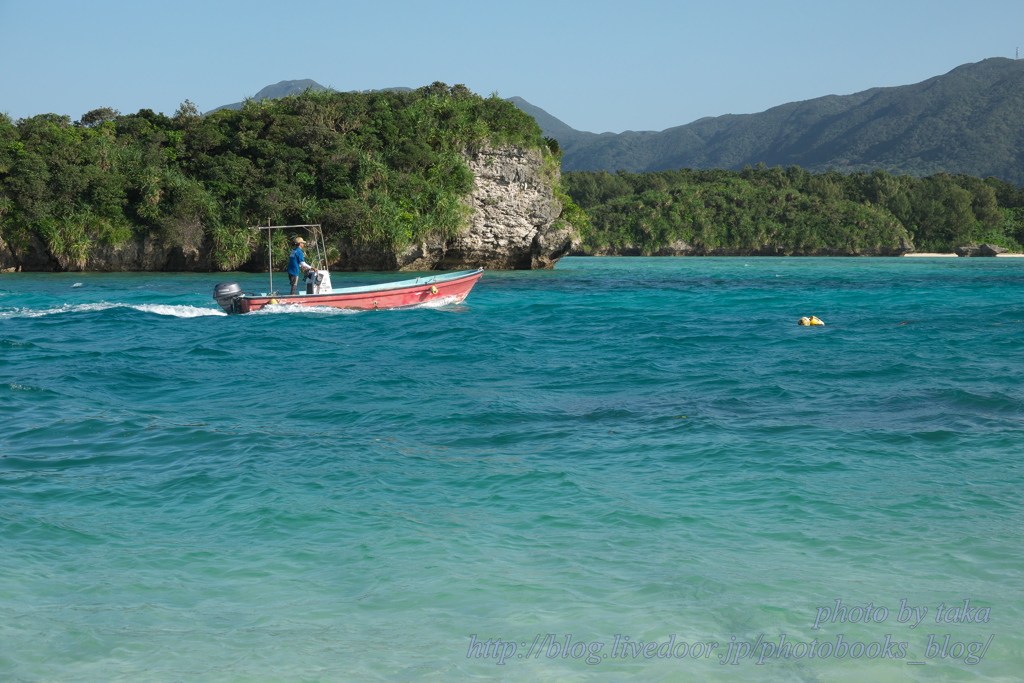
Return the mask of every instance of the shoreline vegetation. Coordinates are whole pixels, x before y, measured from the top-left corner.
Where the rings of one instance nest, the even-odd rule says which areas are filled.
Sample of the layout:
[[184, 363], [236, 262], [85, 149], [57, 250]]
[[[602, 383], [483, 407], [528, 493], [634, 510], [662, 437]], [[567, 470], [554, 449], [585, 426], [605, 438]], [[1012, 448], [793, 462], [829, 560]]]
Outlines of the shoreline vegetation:
[[[590, 225], [575, 255], [896, 256], [918, 252], [938, 254], [962, 251], [971, 256], [995, 255], [994, 251], [1024, 252], [1024, 191], [998, 179], [941, 173], [923, 178], [891, 175], [884, 171], [843, 174], [835, 171], [813, 174], [797, 166], [781, 167], [747, 167], [740, 171], [688, 169], [645, 173], [565, 172], [562, 180], [568, 194], [589, 217]], [[977, 245], [993, 245], [987, 254]]]
[[[381, 262], [380, 253], [414, 249], [430, 240], [449, 240], [469, 229], [475, 178], [466, 154], [485, 145], [536, 150], [543, 159], [542, 181], [561, 210], [556, 222], [575, 233], [572, 255], [721, 256], [899, 256], [961, 252], [972, 257], [1024, 252], [1024, 191], [1000, 179], [941, 173], [922, 178], [885, 172], [812, 173], [797, 166], [646, 172], [571, 171], [560, 175], [561, 150], [556, 139], [544, 138], [535, 120], [496, 94], [484, 99], [460, 85], [433, 84], [416, 90], [351, 93], [309, 91], [275, 100], [246, 101], [241, 110], [220, 110], [204, 116], [187, 100], [171, 118], [145, 109], [127, 116], [110, 109], [95, 109], [73, 123], [68, 116], [45, 114], [15, 121], [0, 113], [0, 271], [27, 270], [264, 270], [268, 250], [248, 225], [322, 223], [331, 264], [344, 261], [354, 269]], [[275, 264], [286, 260], [288, 235], [278, 234], [271, 250]]]
[[[264, 270], [268, 259], [266, 242], [249, 226], [321, 223], [330, 264], [350, 255], [366, 264], [387, 263], [387, 255], [463, 234], [471, 222], [475, 176], [469, 161], [483, 149], [524, 150], [535, 156], [559, 229], [582, 216], [558, 187], [559, 161], [534, 119], [498, 96], [482, 97], [461, 86], [436, 83], [416, 90], [361, 93], [313, 91], [272, 100], [246, 101], [240, 110], [223, 109], [204, 116], [187, 100], [171, 117], [145, 109], [127, 116], [109, 108], [92, 110], [73, 123], [68, 115], [45, 114], [15, 121], [0, 113], [0, 270], [66, 270]], [[272, 254], [275, 264], [286, 262], [290, 236], [275, 230]]]

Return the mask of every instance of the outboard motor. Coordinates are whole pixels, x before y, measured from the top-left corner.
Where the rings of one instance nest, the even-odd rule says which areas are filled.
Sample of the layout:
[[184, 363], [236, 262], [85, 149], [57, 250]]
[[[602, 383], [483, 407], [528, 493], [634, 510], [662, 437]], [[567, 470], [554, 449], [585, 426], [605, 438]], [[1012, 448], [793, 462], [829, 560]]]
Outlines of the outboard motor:
[[229, 314], [237, 313], [235, 302], [242, 294], [240, 286], [234, 282], [225, 282], [216, 285], [213, 292], [213, 297], [225, 312]]

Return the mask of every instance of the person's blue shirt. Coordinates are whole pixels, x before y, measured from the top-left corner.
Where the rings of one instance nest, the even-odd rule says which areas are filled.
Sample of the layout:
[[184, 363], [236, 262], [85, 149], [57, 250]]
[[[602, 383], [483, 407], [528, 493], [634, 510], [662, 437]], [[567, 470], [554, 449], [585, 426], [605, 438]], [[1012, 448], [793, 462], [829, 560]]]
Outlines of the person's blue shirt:
[[289, 275], [298, 276], [301, 274], [300, 264], [305, 262], [305, 257], [303, 252], [301, 246], [297, 246], [290, 254], [288, 263], [287, 272]]

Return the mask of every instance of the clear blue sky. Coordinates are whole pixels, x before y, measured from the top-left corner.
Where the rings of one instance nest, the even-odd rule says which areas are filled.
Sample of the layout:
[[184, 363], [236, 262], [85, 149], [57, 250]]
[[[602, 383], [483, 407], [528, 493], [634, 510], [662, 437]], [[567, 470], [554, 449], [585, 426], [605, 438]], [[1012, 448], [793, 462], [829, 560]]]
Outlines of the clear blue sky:
[[858, 2], [737, 0], [534, 1], [370, 0], [363, 2], [316, 0], [183, 0], [156, 2], [118, 0], [68, 1], [0, 0], [0, 110], [17, 119], [51, 111], [77, 119], [89, 110], [108, 105], [126, 114], [146, 107], [170, 114], [187, 98], [204, 111], [242, 99], [277, 81], [308, 78], [340, 90], [463, 83], [478, 94], [518, 95], [577, 129], [594, 131], [659, 130], [707, 116], [757, 112], [785, 102], [918, 82], [985, 57], [1014, 57], [1017, 46], [1024, 48], [1024, 0], [870, 0]]

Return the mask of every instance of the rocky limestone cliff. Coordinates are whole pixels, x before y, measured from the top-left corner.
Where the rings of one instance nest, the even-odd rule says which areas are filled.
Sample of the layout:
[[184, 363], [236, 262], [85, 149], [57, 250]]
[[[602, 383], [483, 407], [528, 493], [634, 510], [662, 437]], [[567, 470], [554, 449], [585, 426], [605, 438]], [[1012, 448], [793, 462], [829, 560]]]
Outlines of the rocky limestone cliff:
[[[475, 177], [475, 190], [466, 200], [470, 213], [470, 225], [453, 238], [431, 238], [400, 251], [389, 251], [371, 247], [343, 243], [339, 245], [340, 259], [330, 267], [337, 270], [449, 270], [481, 267], [491, 269], [549, 269], [576, 245], [574, 228], [559, 219], [562, 207], [554, 195], [554, 183], [558, 177], [557, 166], [546, 165], [541, 151], [513, 146], [500, 148], [484, 146], [465, 151], [465, 157]], [[85, 261], [74, 261], [52, 255], [38, 237], [30, 236], [23, 245], [13, 246], [0, 239], [0, 270], [117, 272], [124, 271], [185, 271], [208, 272], [217, 270], [210, 257], [210, 243], [187, 247], [164, 244], [155, 234], [121, 245], [93, 244]], [[242, 270], [265, 271], [265, 256], [257, 252]]]
[[449, 270], [471, 268], [504, 269], [548, 269], [577, 246], [574, 228], [559, 219], [562, 207], [554, 195], [553, 186], [558, 176], [557, 167], [546, 169], [541, 151], [512, 146], [501, 148], [485, 147], [465, 151], [464, 155], [475, 178], [474, 191], [466, 201], [471, 210], [470, 225], [456, 236], [448, 239], [434, 237], [412, 245], [400, 252], [382, 253], [352, 245], [341, 245], [342, 258], [332, 266], [335, 270]]
[[0, 273], [19, 271], [19, 264], [10, 248], [1, 236], [0, 239]]
[[181, 271], [211, 272], [217, 269], [211, 263], [207, 253], [197, 248], [185, 249], [179, 246], [168, 245], [152, 234], [117, 246], [104, 243], [93, 243], [85, 260], [75, 260], [53, 255], [42, 240], [37, 235], [31, 235], [19, 244], [7, 244], [0, 237], [0, 272], [78, 272]]

